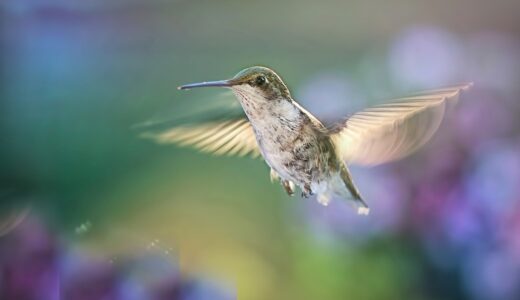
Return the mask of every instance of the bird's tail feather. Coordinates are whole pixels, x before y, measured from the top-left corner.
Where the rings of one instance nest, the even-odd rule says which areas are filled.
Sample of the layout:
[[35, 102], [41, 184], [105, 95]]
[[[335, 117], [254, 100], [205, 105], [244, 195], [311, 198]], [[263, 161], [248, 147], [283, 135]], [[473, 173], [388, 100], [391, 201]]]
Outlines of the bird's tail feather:
[[340, 172], [340, 176], [351, 197], [357, 205], [357, 213], [361, 215], [369, 215], [369, 207], [363, 199], [359, 191], [355, 185], [353, 181], [352, 177], [349, 171], [345, 165], [342, 165]]

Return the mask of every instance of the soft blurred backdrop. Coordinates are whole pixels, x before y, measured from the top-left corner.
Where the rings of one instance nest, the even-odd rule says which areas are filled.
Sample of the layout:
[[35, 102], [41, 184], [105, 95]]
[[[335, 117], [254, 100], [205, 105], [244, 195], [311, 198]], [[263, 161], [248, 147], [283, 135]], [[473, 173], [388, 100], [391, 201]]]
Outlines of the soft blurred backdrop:
[[[516, 0], [487, 1], [409, 0], [385, 1], [309, 1], [65, 0], [1, 0], [0, 9], [0, 212], [15, 225], [0, 229], [0, 299], [17, 300], [48, 299], [191, 299], [520, 299], [520, 2]], [[217, 90], [178, 92], [176, 86], [187, 82], [228, 78], [243, 68], [258, 64], [272, 67], [282, 75], [298, 101], [322, 118], [338, 118], [372, 104], [420, 90], [471, 81], [476, 84], [447, 116], [437, 135], [421, 151], [399, 162], [369, 169], [353, 168], [354, 176], [372, 209], [369, 217], [356, 216], [348, 206], [335, 202], [325, 209], [311, 199], [287, 198], [279, 185], [270, 184], [267, 166], [260, 160], [207, 156], [188, 149], [160, 146], [139, 138], [133, 126], [147, 120], [209, 105]]]

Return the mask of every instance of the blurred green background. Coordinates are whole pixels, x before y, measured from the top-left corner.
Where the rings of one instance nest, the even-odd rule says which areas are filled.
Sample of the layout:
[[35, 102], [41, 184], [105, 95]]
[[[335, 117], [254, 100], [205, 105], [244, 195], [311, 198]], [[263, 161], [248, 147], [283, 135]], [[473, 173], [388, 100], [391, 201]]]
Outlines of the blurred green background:
[[[101, 261], [123, 260], [115, 269], [124, 270], [125, 258], [156, 256], [188, 276], [214, 279], [240, 299], [517, 299], [520, 295], [520, 219], [518, 209], [519, 147], [520, 1], [490, 1], [232, 1], [100, 0], [90, 1], [52, 0], [5, 0], [0, 3], [0, 71], [0, 190], [3, 210], [30, 202], [32, 226], [48, 232], [66, 258], [60, 265], [80, 265], [73, 256], [100, 257]], [[475, 89], [464, 95], [431, 143], [409, 159], [381, 167], [352, 170], [374, 213], [364, 219], [338, 203], [324, 209], [311, 199], [288, 198], [279, 185], [270, 183], [267, 165], [260, 160], [208, 156], [172, 146], [160, 146], [139, 138], [135, 125], [157, 117], [163, 118], [208, 105], [221, 91], [212, 90], [181, 92], [175, 88], [184, 83], [229, 78], [244, 67], [261, 64], [275, 69], [285, 80], [297, 100], [324, 119], [340, 118], [362, 107], [414, 91], [475, 80]], [[116, 279], [114, 299], [140, 299], [129, 285], [153, 289], [145, 284]], [[0, 293], [10, 291], [5, 271]], [[12, 254], [6, 250], [2, 261], [9, 261]], [[8, 249], [8, 235], [0, 245]]]

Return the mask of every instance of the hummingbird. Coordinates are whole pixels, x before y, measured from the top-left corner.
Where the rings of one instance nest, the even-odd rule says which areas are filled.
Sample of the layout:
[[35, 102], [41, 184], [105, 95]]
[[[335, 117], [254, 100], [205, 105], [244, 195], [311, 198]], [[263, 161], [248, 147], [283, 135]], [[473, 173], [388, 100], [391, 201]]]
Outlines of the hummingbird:
[[184, 146], [192, 146], [202, 151], [220, 155], [261, 156], [270, 168], [270, 181], [279, 181], [289, 196], [294, 195], [296, 186], [300, 189], [302, 197], [316, 196], [318, 202], [327, 206], [333, 197], [345, 199], [357, 209], [358, 214], [367, 215], [370, 209], [353, 181], [348, 165], [353, 164], [372, 166], [396, 160], [413, 152], [428, 141], [439, 126], [448, 103], [457, 99], [460, 93], [470, 87], [471, 83], [424, 92], [360, 111], [331, 126], [326, 126], [293, 98], [287, 86], [279, 75], [267, 67], [255, 66], [244, 69], [230, 79], [189, 84], [178, 86], [179, 91], [203, 87], [218, 87], [231, 89], [243, 110], [238, 116], [217, 118], [209, 121], [183, 124], [158, 132], [150, 132], [143, 134], [161, 143], [172, 143]]

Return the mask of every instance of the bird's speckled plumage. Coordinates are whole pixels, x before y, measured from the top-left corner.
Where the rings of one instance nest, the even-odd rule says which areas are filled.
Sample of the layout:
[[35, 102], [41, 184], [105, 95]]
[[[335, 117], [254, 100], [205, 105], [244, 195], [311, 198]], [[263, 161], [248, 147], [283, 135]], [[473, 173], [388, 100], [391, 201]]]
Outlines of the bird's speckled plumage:
[[183, 145], [192, 145], [204, 151], [219, 154], [261, 154], [271, 169], [271, 180], [279, 180], [289, 195], [294, 194], [294, 185], [299, 186], [304, 197], [316, 194], [319, 202], [326, 205], [333, 196], [350, 199], [358, 206], [358, 214], [368, 214], [368, 208], [354, 184], [345, 162], [373, 165], [397, 159], [414, 151], [428, 140], [437, 128], [443, 116], [446, 100], [457, 98], [461, 90], [467, 89], [470, 84], [424, 93], [417, 96], [400, 99], [394, 103], [378, 106], [353, 115], [344, 123], [334, 129], [328, 129], [316, 118], [297, 103], [291, 96], [289, 90], [280, 77], [273, 70], [263, 67], [251, 67], [240, 72], [230, 80], [202, 83], [183, 86], [182, 89], [206, 86], [220, 86], [230, 88], [238, 99], [245, 114], [245, 118], [178, 126], [168, 130], [145, 135], [164, 143], [177, 143]]

